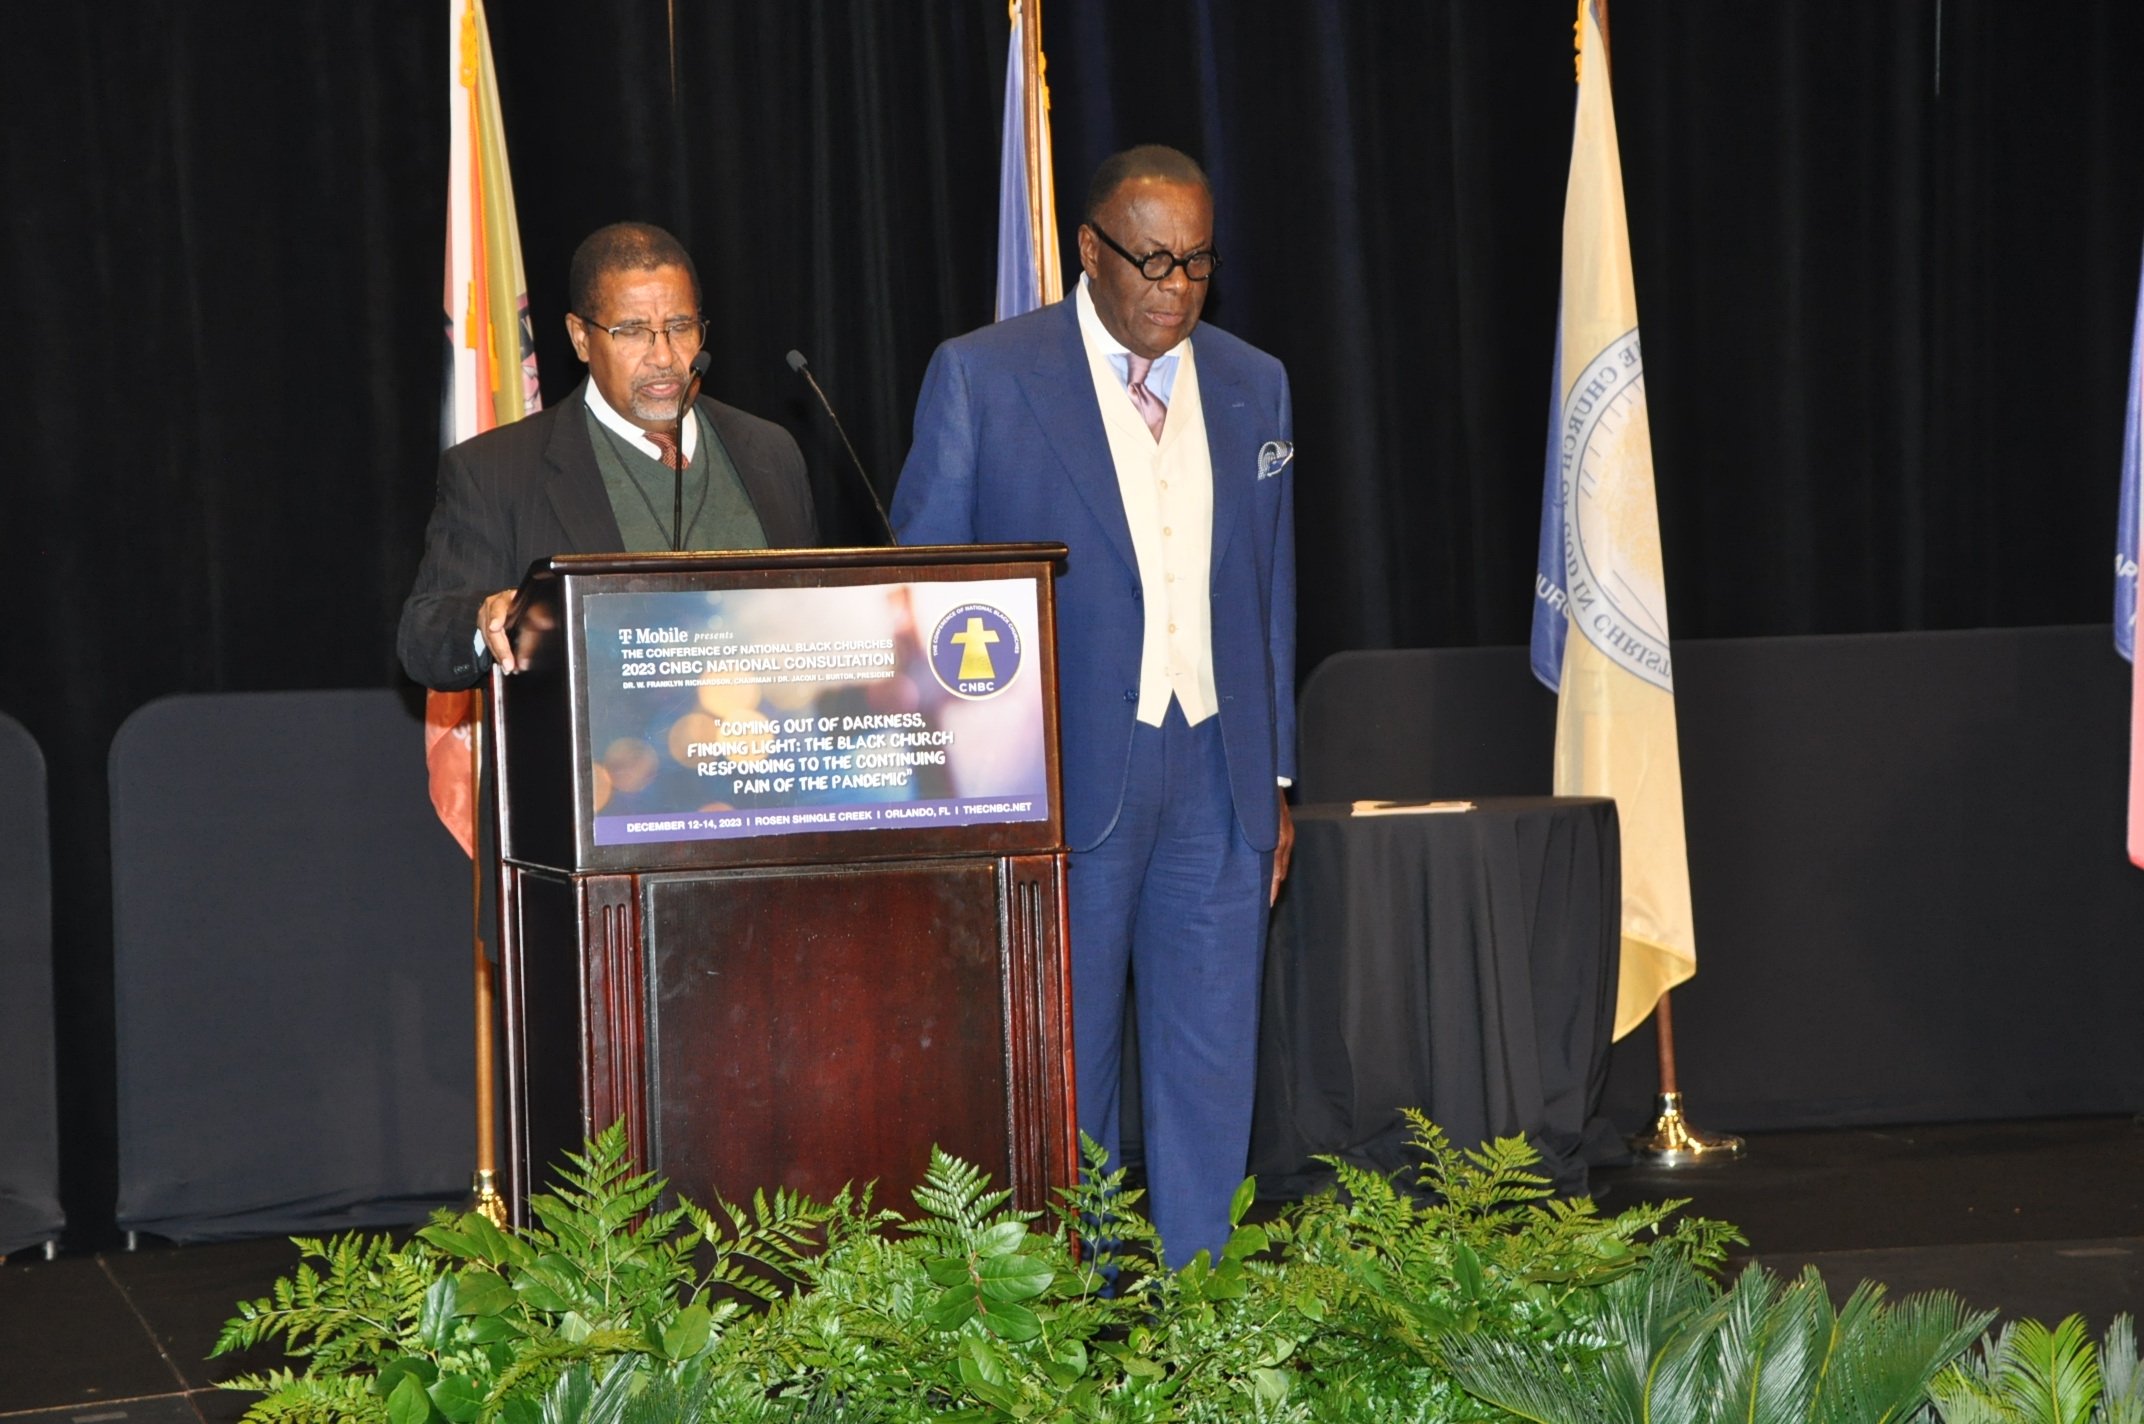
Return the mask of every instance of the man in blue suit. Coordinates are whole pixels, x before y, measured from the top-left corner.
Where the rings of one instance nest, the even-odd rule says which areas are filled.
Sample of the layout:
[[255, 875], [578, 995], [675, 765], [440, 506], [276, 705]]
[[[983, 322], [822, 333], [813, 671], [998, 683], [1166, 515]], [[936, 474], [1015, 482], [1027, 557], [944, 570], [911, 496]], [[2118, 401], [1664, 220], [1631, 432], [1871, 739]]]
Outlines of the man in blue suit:
[[1073, 298], [944, 343], [929, 364], [892, 513], [904, 544], [1060, 540], [1071, 551], [1056, 590], [1064, 817], [1069, 846], [1076, 1073], [1080, 1127], [1117, 1155], [1121, 1055], [1127, 1007], [1136, 1017], [1150, 1210], [1174, 1267], [1226, 1243], [1228, 1204], [1247, 1164], [1266, 912], [1286, 869], [1293, 836], [1283, 791], [1294, 771], [1293, 445], [1288, 381], [1277, 360], [1198, 320], [1218, 260], [1209, 185], [1198, 165], [1175, 149], [1147, 145], [1108, 159], [1094, 175], [1078, 240], [1083, 278]]

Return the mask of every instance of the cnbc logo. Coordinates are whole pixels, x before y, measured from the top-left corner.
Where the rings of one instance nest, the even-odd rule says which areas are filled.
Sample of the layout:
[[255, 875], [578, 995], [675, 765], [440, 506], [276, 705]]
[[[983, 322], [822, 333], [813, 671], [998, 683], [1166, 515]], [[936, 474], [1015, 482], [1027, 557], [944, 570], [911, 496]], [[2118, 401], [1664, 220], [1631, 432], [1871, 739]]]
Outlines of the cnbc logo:
[[935, 679], [949, 692], [964, 699], [979, 700], [995, 697], [1014, 681], [1022, 663], [1022, 647], [1016, 626], [1002, 610], [984, 603], [967, 603], [950, 610], [935, 625], [928, 644], [929, 661]]

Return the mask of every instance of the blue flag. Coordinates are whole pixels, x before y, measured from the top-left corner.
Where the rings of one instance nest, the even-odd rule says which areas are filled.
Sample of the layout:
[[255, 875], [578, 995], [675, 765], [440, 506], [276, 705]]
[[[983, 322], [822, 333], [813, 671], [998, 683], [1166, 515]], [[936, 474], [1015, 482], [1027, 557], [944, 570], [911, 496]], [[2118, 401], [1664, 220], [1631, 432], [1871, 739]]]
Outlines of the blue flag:
[[1549, 431], [1546, 443], [1544, 486], [1531, 636], [1531, 665], [1535, 675], [1550, 691], [1560, 691], [1565, 640], [1568, 630], [1568, 597], [1564, 542], [1565, 515], [1559, 475], [1560, 447], [1558, 433], [1563, 423], [1562, 311], [1559, 302], [1558, 327], [1553, 360]]
[[996, 302], [995, 315], [1000, 321], [1060, 300], [1062, 291], [1046, 86], [1043, 82], [1039, 34], [1030, 35], [1026, 4], [1013, 0], [1002, 131]]

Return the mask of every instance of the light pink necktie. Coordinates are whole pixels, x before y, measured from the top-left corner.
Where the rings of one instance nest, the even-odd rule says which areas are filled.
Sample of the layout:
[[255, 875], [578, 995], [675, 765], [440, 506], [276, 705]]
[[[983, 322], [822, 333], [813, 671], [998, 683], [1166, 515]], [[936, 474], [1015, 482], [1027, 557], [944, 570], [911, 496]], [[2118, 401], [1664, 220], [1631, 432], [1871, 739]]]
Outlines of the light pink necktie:
[[1157, 443], [1161, 438], [1167, 411], [1167, 404], [1146, 387], [1145, 380], [1153, 365], [1152, 359], [1128, 354], [1128, 394], [1141, 415]]
[[683, 456], [675, 437], [665, 432], [643, 432], [645, 438], [657, 446], [660, 452], [659, 458], [665, 465], [674, 470], [681, 470], [689, 466], [689, 458]]

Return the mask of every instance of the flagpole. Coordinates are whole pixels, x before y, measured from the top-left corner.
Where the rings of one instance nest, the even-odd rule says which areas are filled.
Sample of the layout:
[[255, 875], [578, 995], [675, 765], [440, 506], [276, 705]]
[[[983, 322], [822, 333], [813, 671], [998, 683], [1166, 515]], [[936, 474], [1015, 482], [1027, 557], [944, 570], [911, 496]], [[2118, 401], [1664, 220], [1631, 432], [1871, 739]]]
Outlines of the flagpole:
[[[1674, 1166], [1736, 1158], [1743, 1152], [1743, 1139], [1729, 1134], [1710, 1134], [1691, 1126], [1684, 1114], [1684, 1103], [1678, 1076], [1671, 996], [1664, 988], [1655, 1001], [1652, 1015], [1657, 1032], [1659, 1088], [1654, 1119], [1648, 1130], [1629, 1140], [1635, 1155], [1656, 1166]], [[1583, 61], [1586, 9], [1591, 4], [1603, 52], [1597, 56], [1603, 75], [1612, 73], [1609, 32], [1609, 0], [1579, 0], [1575, 29]]]
[[1678, 1078], [1670, 993], [1663, 991], [1653, 1012], [1658, 1040], [1659, 1091], [1656, 1100], [1656, 1115], [1649, 1129], [1629, 1141], [1632, 1152], [1656, 1166], [1680, 1166], [1702, 1161], [1715, 1161], [1738, 1158], [1744, 1150], [1743, 1138], [1730, 1134], [1712, 1134], [1693, 1127], [1685, 1118]]
[[[497, 1186], [495, 1005], [495, 966], [485, 946], [483, 918], [483, 888], [487, 867], [483, 856], [471, 855], [473, 977], [475, 1026], [475, 1061], [476, 1163], [472, 1181], [469, 1208], [482, 1214], [502, 1229], [507, 1221], [506, 1203]], [[475, 691], [470, 741], [472, 786], [481, 788], [485, 702], [483, 690]]]
[[[449, 354], [441, 439], [444, 448], [540, 409], [526, 288], [483, 0], [448, 0], [449, 78], [448, 210], [444, 310], [449, 329]], [[465, 694], [432, 693], [427, 701], [427, 763], [434, 806], [471, 859], [472, 1004], [475, 1020], [475, 1151], [468, 1207], [503, 1225], [509, 1213], [499, 1187], [496, 1024], [500, 1005], [494, 961], [485, 944], [484, 877], [491, 870], [481, 831], [486, 695], [476, 688]], [[437, 765], [431, 760], [438, 741], [467, 727], [467, 763], [442, 753]], [[675, 0], [670, 5], [673, 109], [676, 103]], [[462, 702], [463, 719], [434, 718]], [[466, 788], [453, 784], [457, 772], [467, 776]]]
[[1045, 178], [1042, 161], [1043, 131], [1047, 120], [1044, 109], [1046, 91], [1042, 76], [1040, 0], [1015, 0], [1021, 14], [1024, 67], [1023, 115], [1025, 131], [1024, 142], [1031, 258], [1039, 282], [1049, 266], [1045, 245], [1053, 235], [1044, 230]]

